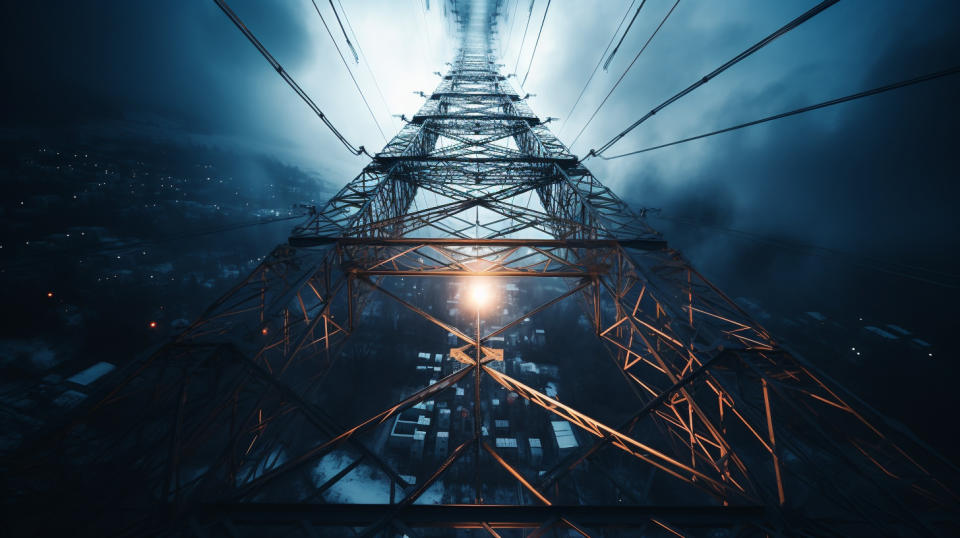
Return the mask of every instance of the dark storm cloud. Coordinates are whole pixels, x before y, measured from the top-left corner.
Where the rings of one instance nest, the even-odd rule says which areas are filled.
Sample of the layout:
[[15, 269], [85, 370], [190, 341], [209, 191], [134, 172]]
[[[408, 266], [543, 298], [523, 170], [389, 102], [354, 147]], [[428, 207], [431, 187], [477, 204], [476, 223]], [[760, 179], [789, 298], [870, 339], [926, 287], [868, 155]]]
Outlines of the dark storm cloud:
[[[746, 224], [787, 235], [821, 239], [836, 246], [869, 250], [896, 248], [900, 250], [957, 241], [956, 237], [937, 237], [927, 232], [957, 220], [949, 201], [958, 194], [953, 132], [960, 116], [960, 107], [950, 98], [960, 90], [960, 79], [947, 79], [846, 105], [828, 124], [813, 117], [791, 118], [756, 128], [761, 133], [748, 136], [721, 135], [709, 141], [711, 151], [687, 189], [669, 190], [655, 169], [636, 176], [627, 193], [678, 214], [692, 216], [727, 225]], [[936, 56], [942, 51], [958, 50], [960, 39], [950, 36], [919, 45], [895, 48], [882, 55], [856, 86], [866, 88], [902, 77], [931, 71], [949, 64]], [[750, 102], [763, 102], [766, 110], [786, 110], [811, 100], [803, 97], [776, 97], [790, 94], [790, 89], [775, 85], [747, 97]], [[737, 106], [740, 97], [728, 103], [729, 109], [754, 109], [729, 118], [729, 123], [766, 114], [754, 106]], [[759, 144], [751, 136], [762, 137]]]
[[[864, 256], [918, 263], [956, 264], [957, 230], [960, 221], [951, 201], [960, 193], [956, 180], [955, 127], [960, 119], [960, 107], [951, 97], [960, 93], [960, 80], [948, 79], [847, 105], [828, 124], [811, 117], [794, 118], [759, 127], [760, 144], [748, 136], [719, 136], [709, 142], [712, 151], [683, 189], [670, 190], [655, 169], [636, 177], [625, 194], [664, 209], [666, 215], [690, 216], [706, 224], [747, 230], [775, 237], [837, 248]], [[942, 52], [960, 50], [960, 41], [954, 36], [939, 36], [925, 43], [891, 46], [855, 86], [865, 88], [952, 65]], [[757, 247], [713, 232], [684, 244], [690, 256], [710, 260], [716, 269], [757, 279], [758, 257], [746, 253]], [[783, 265], [776, 271], [758, 271], [769, 280], [787, 277], [815, 288], [819, 282], [811, 274], [835, 278], [836, 267], [798, 263], [796, 253], [767, 249], [762, 266]], [[773, 87], [751, 97], [753, 101], [780, 102], [769, 110], [785, 110], [811, 100], [799, 98], [771, 98], [774, 94], [789, 95], [789, 90]], [[778, 265], [773, 259], [785, 257]]]

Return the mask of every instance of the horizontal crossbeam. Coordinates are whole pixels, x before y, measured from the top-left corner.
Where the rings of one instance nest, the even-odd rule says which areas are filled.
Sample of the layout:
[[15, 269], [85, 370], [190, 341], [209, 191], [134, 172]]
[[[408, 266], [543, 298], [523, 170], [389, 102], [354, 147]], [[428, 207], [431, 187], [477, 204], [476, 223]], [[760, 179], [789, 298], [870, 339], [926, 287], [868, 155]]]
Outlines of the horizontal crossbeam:
[[540, 506], [448, 504], [444, 505], [409, 505], [397, 511], [395, 505], [383, 504], [317, 504], [294, 503], [272, 504], [261, 503], [255, 504], [213, 504], [202, 506], [195, 517], [201, 521], [227, 519], [234, 523], [271, 525], [307, 523], [320, 526], [367, 526], [396, 511], [394, 517], [411, 527], [482, 528], [483, 522], [494, 528], [536, 528], [548, 520], [566, 518], [588, 527], [643, 527], [654, 518], [679, 527], [721, 527], [763, 523], [767, 518], [766, 509], [758, 506], [632, 506], [619, 505], [591, 506]]
[[551, 157], [529, 156], [503, 157], [468, 157], [446, 156], [419, 156], [415, 155], [407, 156], [385, 156], [377, 154], [374, 159], [374, 163], [391, 164], [402, 161], [407, 162], [452, 162], [475, 163], [541, 163], [565, 165], [571, 166], [575, 165], [579, 162], [576, 157]]
[[532, 247], [590, 249], [613, 248], [619, 246], [649, 250], [658, 250], [666, 247], [666, 241], [653, 239], [639, 239], [617, 240], [610, 239], [586, 240], [573, 239], [567, 240], [545, 239], [511, 239], [507, 238], [485, 239], [461, 238], [375, 238], [312, 236], [296, 236], [288, 238], [292, 247], [305, 247], [337, 243], [344, 245], [379, 246], [415, 246], [419, 245], [430, 246], [471, 247], [475, 246], [486, 247]]
[[539, 125], [542, 121], [537, 117], [501, 114], [486, 114], [482, 115], [460, 114], [429, 114], [427, 115], [416, 115], [410, 120], [413, 124], [422, 123], [428, 120], [454, 120], [461, 122], [473, 120], [478, 121], [524, 121], [531, 125]]

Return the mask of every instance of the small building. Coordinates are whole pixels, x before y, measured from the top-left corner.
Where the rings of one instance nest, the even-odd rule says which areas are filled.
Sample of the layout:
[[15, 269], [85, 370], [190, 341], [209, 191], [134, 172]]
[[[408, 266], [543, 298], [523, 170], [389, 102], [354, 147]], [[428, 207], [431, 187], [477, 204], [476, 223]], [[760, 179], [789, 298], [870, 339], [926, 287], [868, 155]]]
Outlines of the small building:
[[534, 466], [539, 466], [542, 462], [543, 454], [541, 442], [540, 438], [532, 438], [532, 437], [528, 439], [530, 454], [530, 464]]
[[414, 431], [410, 448], [410, 455], [413, 460], [416, 461], [420, 460], [423, 456], [426, 434], [427, 433], [423, 430], [418, 429]]
[[555, 440], [560, 457], [564, 457], [578, 447], [579, 445], [571, 426], [569, 422], [564, 420], [551, 421], [551, 425], [554, 433]]
[[87, 386], [114, 370], [115, 366], [108, 362], [101, 361], [68, 378], [67, 382], [82, 386]]
[[451, 409], [447, 408], [440, 408], [439, 411], [438, 421], [437, 426], [442, 430], [448, 430], [450, 426], [451, 422]]
[[449, 431], [438, 431], [436, 435], [434, 456], [441, 459], [446, 457], [449, 449]]
[[537, 345], [542, 346], [546, 344], [545, 335], [545, 329], [536, 329], [534, 332], [534, 337], [533, 342]]

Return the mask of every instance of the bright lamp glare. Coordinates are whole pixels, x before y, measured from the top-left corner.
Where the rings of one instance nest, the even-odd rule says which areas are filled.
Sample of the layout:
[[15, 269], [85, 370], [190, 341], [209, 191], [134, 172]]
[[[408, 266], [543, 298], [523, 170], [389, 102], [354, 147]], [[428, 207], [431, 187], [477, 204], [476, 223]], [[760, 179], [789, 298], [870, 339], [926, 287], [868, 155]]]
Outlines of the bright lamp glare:
[[490, 295], [489, 286], [485, 283], [481, 282], [471, 283], [469, 291], [472, 302], [477, 306], [482, 306], [488, 302]]

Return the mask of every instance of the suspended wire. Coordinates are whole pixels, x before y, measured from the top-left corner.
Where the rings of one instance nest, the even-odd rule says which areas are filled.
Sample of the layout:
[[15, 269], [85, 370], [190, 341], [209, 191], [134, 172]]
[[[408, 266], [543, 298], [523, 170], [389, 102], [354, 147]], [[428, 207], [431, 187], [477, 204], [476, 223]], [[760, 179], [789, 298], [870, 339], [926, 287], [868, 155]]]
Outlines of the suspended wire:
[[514, 69], [513, 68], [513, 73], [516, 74], [519, 63], [520, 58], [530, 23], [532, 15], [533, 8], [535, 4], [536, 0], [531, 0], [531, 2], [528, 11], [528, 17], [518, 51], [517, 58]]
[[353, 146], [346, 138], [332, 123], [321, 110], [288, 73], [284, 69], [232, 10], [227, 4], [225, 0], [213, 0], [264, 57], [284, 80], [313, 111], [347, 149], [355, 155], [365, 154], [371, 156], [363, 146]]
[[610, 53], [610, 54], [603, 66], [604, 71], [607, 71], [609, 65], [625, 39], [641, 10], [645, 4], [646, 0], [642, 0], [640, 5], [637, 9], [635, 13], [616, 46]]
[[616, 29], [603, 52], [598, 59], [597, 63], [567, 114], [558, 134], [562, 135], [569, 120], [581, 100], [599, 68], [603, 60], [614, 41], [633, 6], [637, 0], [632, 0], [620, 21]]
[[[432, 51], [433, 49], [431, 35], [430, 37], [429, 25], [426, 16], [426, 10], [419, 10], [424, 27], [424, 35], [426, 39], [428, 50]], [[418, 8], [423, 7], [417, 0], [413, 0], [417, 3]], [[427, 10], [429, 9], [427, 6]]]
[[880, 260], [836, 249], [786, 240], [767, 237], [757, 234], [744, 231], [705, 223], [698, 220], [686, 217], [670, 217], [657, 214], [651, 216], [694, 227], [707, 228], [731, 235], [763, 243], [783, 249], [827, 258], [832, 257], [836, 259], [858, 267], [950, 289], [959, 289], [960, 285], [954, 282], [949, 282], [934, 278], [933, 274], [960, 281], [960, 275], [951, 274], [915, 266]]
[[663, 109], [706, 83], [783, 35], [798, 27], [805, 22], [837, 3], [840, 0], [824, 0], [803, 14], [789, 22], [785, 25], [739, 54], [659, 105], [618, 134], [599, 148], [590, 150], [589, 155], [599, 155], [607, 150], [639, 125]]
[[341, 59], [363, 102], [368, 111], [385, 143], [388, 141], [376, 117], [345, 58], [331, 31], [317, 5], [315, 0], [310, 0], [322, 22]]
[[511, 18], [511, 23], [510, 30], [507, 36], [507, 41], [503, 48], [504, 52], [509, 49], [509, 45], [512, 39], [513, 32], [516, 20], [516, 16], [518, 11], [521, 0], [514, 0], [514, 12]]
[[113, 256], [127, 252], [137, 250], [163, 243], [222, 233], [250, 227], [263, 225], [295, 219], [303, 219], [303, 214], [294, 215], [255, 221], [223, 225], [205, 229], [179, 233], [157, 239], [137, 241], [121, 245], [106, 247], [89, 251], [79, 251], [72, 249], [66, 249], [48, 256], [31, 260], [22, 261], [0, 267], [0, 271], [23, 269], [41, 264], [47, 264], [61, 258], [58, 254], [79, 257]]
[[349, 29], [356, 42], [356, 46], [367, 70], [374, 84], [376, 90], [385, 109], [390, 117], [394, 119], [392, 112], [386, 100], [376, 77], [368, 60], [365, 55], [358, 37], [351, 24], [346, 11], [340, 0], [336, 0], [338, 4]]
[[355, 60], [355, 63], [359, 64], [359, 57], [356, 50], [350, 40], [332, 0], [328, 0], [331, 8], [337, 20], [339, 26], [342, 32], [346, 42]]
[[627, 74], [669, 18], [681, 0], [676, 1], [647, 40], [626, 68], [601, 102], [578, 133], [570, 145], [572, 147], [578, 140], [592, 122], [613, 93], [624, 79]]
[[952, 68], [928, 74], [918, 77], [883, 86], [803, 107], [797, 109], [714, 131], [622, 154], [607, 157], [600, 155], [603, 160], [610, 160], [643, 153], [700, 139], [791, 116], [847, 102], [928, 81], [943, 77], [960, 73], [960, 65]]
[[526, 81], [531, 69], [537, 49], [544, 25], [552, 0], [548, 0], [534, 46], [527, 69], [522, 82], [521, 83], [521, 87], [525, 86]]

